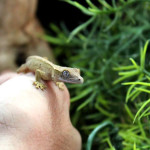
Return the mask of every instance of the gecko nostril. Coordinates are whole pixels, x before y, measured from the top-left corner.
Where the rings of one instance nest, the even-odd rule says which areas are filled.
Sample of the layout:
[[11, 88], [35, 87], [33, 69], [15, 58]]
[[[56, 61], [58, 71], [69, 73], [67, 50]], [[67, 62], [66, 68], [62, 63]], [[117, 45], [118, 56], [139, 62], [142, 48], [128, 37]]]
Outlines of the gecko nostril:
[[81, 84], [82, 82], [83, 84], [84, 80], [83, 78], [79, 78], [78, 80]]

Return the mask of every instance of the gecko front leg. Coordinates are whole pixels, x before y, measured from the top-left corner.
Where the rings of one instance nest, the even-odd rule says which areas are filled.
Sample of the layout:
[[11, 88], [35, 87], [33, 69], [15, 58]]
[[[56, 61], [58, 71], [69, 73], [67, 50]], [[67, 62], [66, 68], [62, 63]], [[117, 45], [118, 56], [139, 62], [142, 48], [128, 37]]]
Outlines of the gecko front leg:
[[59, 82], [55, 81], [55, 78], [54, 73], [55, 75], [54, 70], [52, 70], [51, 75], [52, 80], [53, 80], [58, 87], [59, 89], [64, 90], [64, 86], [63, 82]]
[[42, 71], [38, 69], [35, 71], [35, 75], [36, 81], [33, 82], [33, 86], [34, 84], [37, 89], [41, 88], [39, 89], [44, 90], [46, 87], [47, 86], [42, 83], [41, 84], [41, 79], [44, 75], [45, 77], [45, 73]]
[[62, 82], [55, 82], [56, 86], [57, 85], [59, 89], [64, 90], [64, 83]]

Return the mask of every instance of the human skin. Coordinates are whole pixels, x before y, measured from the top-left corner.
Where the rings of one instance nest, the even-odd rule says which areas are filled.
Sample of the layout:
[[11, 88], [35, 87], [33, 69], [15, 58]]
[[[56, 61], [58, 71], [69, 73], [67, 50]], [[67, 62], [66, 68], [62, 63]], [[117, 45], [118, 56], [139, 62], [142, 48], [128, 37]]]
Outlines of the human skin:
[[76, 129], [72, 125], [70, 121], [69, 111], [70, 103], [70, 98], [68, 90], [65, 85], [63, 92], [56, 86], [54, 82], [50, 81], [46, 83], [47, 89], [43, 91], [35, 88], [32, 84], [35, 79], [34, 75], [31, 73], [18, 75], [14, 73], [5, 73], [0, 76], [0, 149], [5, 150], [66, 150], [81, 150], [81, 139], [80, 135]]

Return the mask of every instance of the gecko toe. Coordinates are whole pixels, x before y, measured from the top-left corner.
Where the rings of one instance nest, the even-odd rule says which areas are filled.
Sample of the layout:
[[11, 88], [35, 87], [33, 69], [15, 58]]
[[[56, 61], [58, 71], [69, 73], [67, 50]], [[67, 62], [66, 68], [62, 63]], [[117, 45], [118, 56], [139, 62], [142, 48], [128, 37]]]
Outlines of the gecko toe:
[[47, 87], [45, 85], [37, 81], [33, 82], [33, 84], [37, 89], [41, 88], [39, 89], [43, 90]]
[[64, 90], [64, 84], [61, 82], [56, 82], [56, 84], [60, 90]]

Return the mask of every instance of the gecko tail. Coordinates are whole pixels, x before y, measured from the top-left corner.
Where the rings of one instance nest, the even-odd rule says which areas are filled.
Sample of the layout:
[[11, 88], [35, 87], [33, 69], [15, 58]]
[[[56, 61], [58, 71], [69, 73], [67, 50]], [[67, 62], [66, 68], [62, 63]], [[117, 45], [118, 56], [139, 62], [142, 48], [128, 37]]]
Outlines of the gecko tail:
[[27, 64], [25, 64], [21, 65], [17, 70], [17, 73], [21, 73], [22, 72], [26, 73], [30, 71], [29, 70], [26, 65]]

